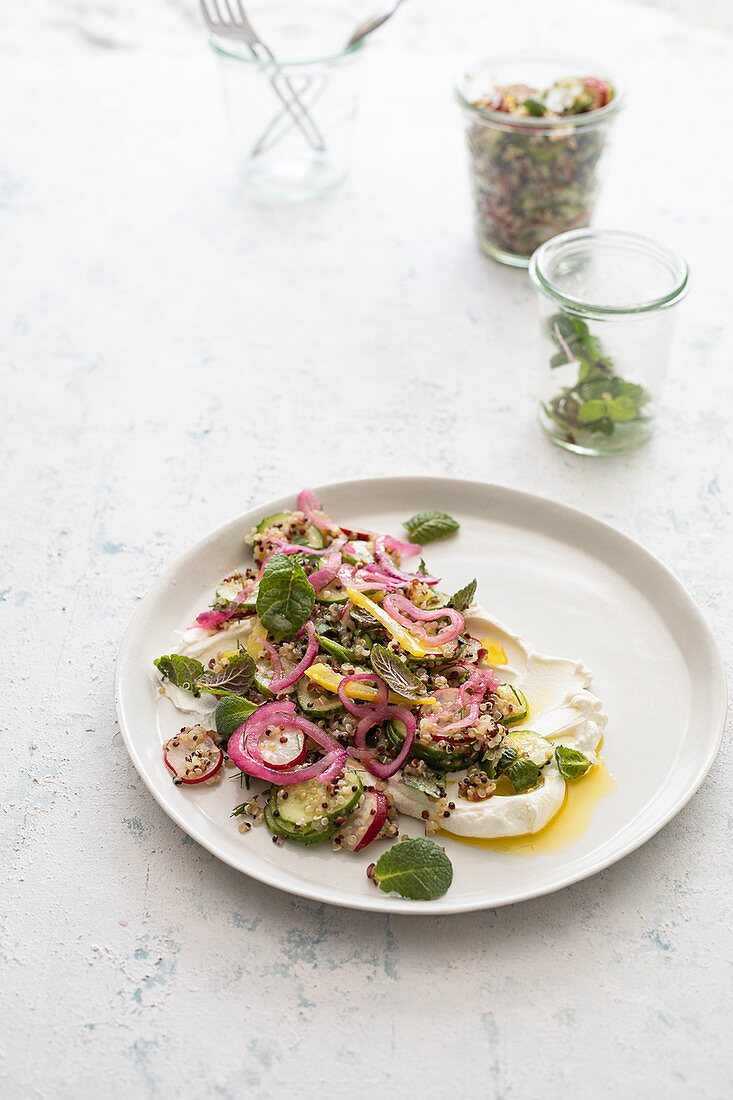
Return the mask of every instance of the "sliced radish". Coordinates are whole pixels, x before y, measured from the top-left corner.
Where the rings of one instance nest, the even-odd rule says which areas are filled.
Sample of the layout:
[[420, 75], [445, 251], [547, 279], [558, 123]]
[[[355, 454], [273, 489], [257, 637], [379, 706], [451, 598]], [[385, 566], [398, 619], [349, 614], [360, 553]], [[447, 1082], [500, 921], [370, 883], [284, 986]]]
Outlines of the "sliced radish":
[[268, 729], [259, 742], [259, 749], [266, 764], [270, 767], [276, 769], [286, 769], [302, 763], [306, 757], [306, 740], [304, 735], [298, 728], [278, 726]]
[[165, 765], [174, 773], [174, 783], [193, 785], [203, 783], [217, 773], [221, 767], [224, 759], [222, 751], [218, 748], [211, 735], [202, 726], [195, 726], [183, 730], [163, 744]]
[[372, 788], [366, 788], [356, 808], [348, 816], [339, 831], [341, 847], [351, 851], [360, 851], [376, 839], [385, 823], [388, 815], [388, 801], [383, 793]]

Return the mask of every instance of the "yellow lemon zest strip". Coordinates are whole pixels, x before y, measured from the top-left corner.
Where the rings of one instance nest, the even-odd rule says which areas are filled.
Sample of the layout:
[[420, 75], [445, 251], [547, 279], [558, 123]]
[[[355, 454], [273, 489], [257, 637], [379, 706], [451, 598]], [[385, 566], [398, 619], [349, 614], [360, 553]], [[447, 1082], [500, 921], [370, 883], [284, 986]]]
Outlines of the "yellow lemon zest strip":
[[429, 655], [434, 655], [434, 651], [427, 650], [421, 646], [407, 630], [399, 624], [381, 607], [370, 599], [365, 594], [347, 586], [347, 594], [350, 602], [371, 613], [385, 628], [404, 650], [414, 657], [423, 658]]
[[[316, 663], [305, 670], [305, 675], [321, 688], [332, 693], [337, 693], [339, 685], [344, 677], [328, 666], [320, 663]], [[364, 701], [374, 701], [377, 697], [377, 688], [365, 682], [352, 682], [346, 684], [345, 693], [351, 698]], [[436, 702], [432, 696], [420, 697], [416, 699], [408, 699], [390, 690], [389, 695], [389, 702], [396, 705], [414, 706], [427, 704]]]
[[487, 664], [495, 666], [500, 666], [508, 664], [508, 659], [502, 646], [497, 639], [488, 637], [481, 639], [481, 646], [487, 651], [484, 660]]

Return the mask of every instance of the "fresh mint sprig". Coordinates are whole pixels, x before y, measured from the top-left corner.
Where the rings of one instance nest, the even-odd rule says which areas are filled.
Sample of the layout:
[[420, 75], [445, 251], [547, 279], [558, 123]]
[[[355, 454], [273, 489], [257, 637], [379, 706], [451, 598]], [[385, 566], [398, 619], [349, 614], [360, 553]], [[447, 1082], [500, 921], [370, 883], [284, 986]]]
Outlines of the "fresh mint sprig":
[[414, 515], [403, 524], [412, 540], [422, 545], [453, 533], [459, 529], [459, 523], [445, 512], [429, 510]]
[[652, 399], [643, 386], [625, 380], [616, 374], [610, 357], [604, 353], [599, 340], [590, 331], [587, 324], [580, 318], [564, 313], [557, 313], [549, 320], [549, 334], [559, 350], [550, 359], [551, 370], [573, 363], [578, 365], [578, 378], [573, 386], [563, 388], [559, 394], [543, 407], [546, 414], [563, 429], [569, 442], [575, 442], [575, 433], [581, 431], [613, 435], [619, 425], [649, 419], [642, 409]]
[[292, 637], [303, 625], [312, 611], [315, 601], [315, 592], [301, 565], [290, 556], [276, 553], [272, 555], [266, 563], [258, 590], [256, 610], [261, 623], [274, 638], [280, 640]]
[[172, 685], [191, 692], [198, 698], [200, 692], [197, 686], [197, 682], [204, 670], [203, 664], [197, 659], [174, 653], [170, 655], [164, 655], [154, 660], [154, 664], [161, 674], [164, 680], [168, 680]]
[[425, 838], [415, 838], [399, 842], [382, 855], [374, 867], [373, 876], [380, 889], [386, 893], [395, 892], [406, 898], [416, 900], [433, 900], [445, 894], [452, 882], [453, 872], [451, 861], [437, 844]]
[[586, 774], [591, 767], [591, 761], [583, 754], [578, 751], [562, 745], [558, 745], [555, 750], [555, 757], [558, 768], [562, 777], [571, 780], [580, 778]]
[[477, 588], [477, 580], [474, 579], [456, 593], [450, 600], [450, 605], [457, 611], [462, 612], [469, 608], [474, 602]]

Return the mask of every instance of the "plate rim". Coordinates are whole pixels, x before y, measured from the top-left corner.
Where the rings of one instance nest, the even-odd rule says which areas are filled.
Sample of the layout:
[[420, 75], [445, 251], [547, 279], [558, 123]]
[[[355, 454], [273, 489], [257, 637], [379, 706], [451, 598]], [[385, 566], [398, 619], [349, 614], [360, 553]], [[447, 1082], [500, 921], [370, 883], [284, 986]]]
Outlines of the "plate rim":
[[[228, 521], [183, 550], [160, 573], [141, 598], [123, 635], [115, 664], [114, 693], [118, 725], [131, 762], [156, 803], [184, 832], [214, 856], [238, 872], [288, 894], [327, 904], [368, 912], [383, 912], [432, 916], [458, 914], [502, 907], [553, 893], [591, 877], [630, 855], [665, 827], [692, 799], [709, 773], [720, 750], [728, 711], [727, 677], [721, 651], [709, 624], [695, 601], [678, 578], [664, 562], [640, 543], [611, 524], [576, 507], [546, 496], [490, 482], [446, 476], [394, 476], [342, 480], [315, 487], [316, 495], [323, 496], [336, 489], [351, 491], [382, 486], [419, 489], [438, 484], [471, 491], [487, 491], [505, 499], [520, 498], [524, 503], [550, 509], [600, 529], [662, 574], [693, 619], [707, 646], [712, 696], [719, 696], [716, 711], [717, 738], [711, 739], [708, 751], [675, 801], [657, 818], [615, 851], [599, 859], [591, 869], [580, 869], [534, 888], [520, 890], [496, 900], [479, 899], [452, 903], [441, 898], [431, 902], [412, 901], [378, 892], [365, 899], [335, 897], [333, 888], [304, 880], [298, 887], [280, 882], [256, 868], [245, 870], [213, 841], [203, 836], [188, 823], [172, 802], [162, 800], [148, 775], [127, 728], [123, 690], [125, 665], [132, 650], [138, 620], [143, 615], [146, 605], [174, 579], [180, 562], [191, 554], [219, 541], [247, 515], [262, 508], [282, 509], [297, 496], [297, 490], [274, 501], [267, 501]], [[656, 797], [661, 788], [657, 788], [645, 807]]]

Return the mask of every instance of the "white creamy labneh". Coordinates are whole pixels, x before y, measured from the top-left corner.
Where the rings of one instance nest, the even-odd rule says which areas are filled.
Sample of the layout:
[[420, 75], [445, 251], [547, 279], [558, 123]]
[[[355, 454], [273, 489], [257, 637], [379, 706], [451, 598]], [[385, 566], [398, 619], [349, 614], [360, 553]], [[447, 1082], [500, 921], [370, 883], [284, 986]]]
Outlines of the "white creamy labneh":
[[[466, 615], [466, 631], [479, 639], [491, 639], [503, 649], [507, 661], [500, 664], [487, 663], [502, 680], [522, 690], [530, 703], [527, 719], [512, 727], [512, 731], [531, 730], [552, 742], [581, 752], [595, 764], [597, 751], [608, 719], [598, 698], [587, 690], [592, 680], [591, 672], [579, 661], [544, 656], [535, 652], [526, 640], [514, 634], [476, 605]], [[553, 759], [542, 769], [540, 782], [535, 789], [519, 794], [493, 796], [483, 801], [473, 802], [461, 797], [458, 792], [458, 781], [466, 772], [451, 774], [446, 784], [446, 800], [456, 804], [442, 824], [444, 830], [458, 835], [480, 838], [516, 836], [540, 831], [560, 809], [565, 795], [565, 783]], [[398, 773], [387, 785], [399, 812], [421, 819], [424, 811], [433, 814], [435, 802], [420, 792], [404, 784]]]
[[[224, 652], [237, 650], [238, 642], [244, 645], [252, 632], [252, 618], [233, 620], [223, 624], [216, 630], [193, 626], [183, 632], [181, 642], [175, 651], [182, 655], [198, 659], [206, 667], [211, 659]], [[162, 693], [182, 712], [212, 717], [218, 700], [214, 695], [202, 692], [199, 697], [172, 684], [156, 672], [156, 676], [161, 685]]]

